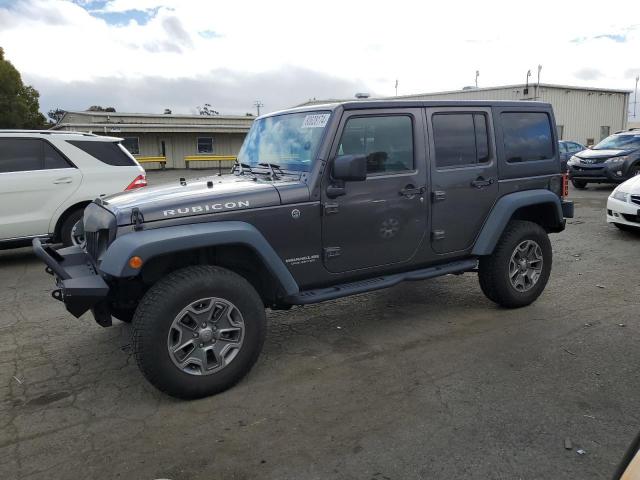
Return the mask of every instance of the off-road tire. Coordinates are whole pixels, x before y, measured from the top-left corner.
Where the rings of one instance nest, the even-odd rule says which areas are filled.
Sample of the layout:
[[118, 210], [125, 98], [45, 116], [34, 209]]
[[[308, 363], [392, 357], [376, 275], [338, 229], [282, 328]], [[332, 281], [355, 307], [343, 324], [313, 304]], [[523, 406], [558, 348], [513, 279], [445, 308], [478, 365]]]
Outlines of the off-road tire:
[[576, 180], [572, 179], [571, 181], [573, 186], [577, 189], [585, 189], [587, 186], [588, 182], [581, 180]]
[[[549, 278], [552, 264], [552, 249], [547, 233], [542, 227], [535, 223], [527, 221], [513, 220], [508, 224], [491, 255], [481, 257], [479, 261], [479, 282], [482, 290], [487, 298], [500, 305], [507, 308], [519, 308], [529, 305], [537, 299], [544, 289]], [[527, 240], [531, 240], [537, 243], [541, 249], [543, 262], [541, 272], [537, 281], [528, 291], [521, 292], [515, 289], [509, 278], [509, 266], [511, 257], [517, 246]]]
[[[132, 324], [132, 347], [138, 366], [147, 380], [160, 390], [172, 396], [184, 399], [201, 398], [221, 392], [231, 387], [246, 375], [255, 363], [262, 349], [266, 333], [266, 316], [262, 300], [250, 283], [234, 272], [216, 266], [191, 266], [174, 272], [161, 279], [144, 296], [137, 307]], [[194, 375], [184, 372], [173, 363], [168, 350], [168, 336], [172, 323], [178, 314], [190, 303], [205, 297], [215, 297], [232, 303], [241, 313], [244, 323], [244, 340], [235, 358], [221, 370], [207, 375]]]
[[84, 211], [83, 209], [77, 209], [70, 213], [64, 221], [61, 226], [60, 231], [60, 240], [64, 247], [67, 247], [73, 245], [72, 236], [72, 230], [75, 224], [82, 219]]

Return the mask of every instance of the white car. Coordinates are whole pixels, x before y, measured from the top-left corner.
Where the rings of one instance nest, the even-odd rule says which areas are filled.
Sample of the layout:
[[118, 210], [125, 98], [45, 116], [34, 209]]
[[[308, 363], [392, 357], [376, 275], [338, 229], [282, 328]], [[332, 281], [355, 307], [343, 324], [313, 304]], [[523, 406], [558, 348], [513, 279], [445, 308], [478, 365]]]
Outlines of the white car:
[[607, 206], [607, 222], [612, 223], [617, 227], [623, 230], [636, 230], [640, 231], [640, 175], [636, 175], [615, 188], [608, 199]]
[[146, 182], [145, 171], [120, 143], [121, 139], [90, 134], [69, 132], [0, 130], [0, 248], [27, 245], [34, 237], [43, 237], [67, 245], [76, 244], [82, 241], [81, 221], [84, 208], [96, 198], [145, 186]]

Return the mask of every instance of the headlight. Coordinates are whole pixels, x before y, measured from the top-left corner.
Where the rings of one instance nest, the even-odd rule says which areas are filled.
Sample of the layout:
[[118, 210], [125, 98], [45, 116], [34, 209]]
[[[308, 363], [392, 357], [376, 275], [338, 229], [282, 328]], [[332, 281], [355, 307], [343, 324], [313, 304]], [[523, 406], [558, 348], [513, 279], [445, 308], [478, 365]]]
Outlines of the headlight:
[[628, 158], [628, 156], [622, 156], [618, 157], [614, 157], [606, 160], [605, 163], [610, 165], [613, 164], [620, 164], [625, 162]]
[[627, 202], [627, 199], [629, 194], [626, 192], [617, 189], [612, 192], [612, 193], [611, 197], [615, 199], [620, 201]]
[[580, 162], [579, 158], [575, 156], [573, 156], [568, 160], [567, 164], [570, 165], [574, 165]]

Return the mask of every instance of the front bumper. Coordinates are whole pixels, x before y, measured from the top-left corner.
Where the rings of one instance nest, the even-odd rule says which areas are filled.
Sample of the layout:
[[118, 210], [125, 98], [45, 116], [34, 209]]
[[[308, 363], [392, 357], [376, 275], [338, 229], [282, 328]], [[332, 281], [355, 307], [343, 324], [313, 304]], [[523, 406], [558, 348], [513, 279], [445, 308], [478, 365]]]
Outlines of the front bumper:
[[74, 246], [56, 250], [51, 245], [43, 245], [39, 238], [35, 238], [32, 243], [34, 252], [47, 266], [44, 271], [54, 276], [58, 288], [52, 292], [52, 297], [64, 303], [67, 310], [75, 316], [79, 317], [91, 309], [97, 322], [103, 326], [111, 325], [111, 317], [105, 305], [105, 301], [109, 292], [109, 287], [95, 267], [89, 255], [78, 246]]
[[640, 228], [640, 206], [634, 204], [609, 197], [607, 203], [607, 213], [606, 217], [608, 223], [616, 223], [630, 226]]
[[574, 164], [568, 165], [569, 178], [573, 180], [578, 180], [595, 183], [621, 183], [627, 179], [628, 171], [627, 165], [623, 164], [612, 165], [603, 163], [601, 164]]

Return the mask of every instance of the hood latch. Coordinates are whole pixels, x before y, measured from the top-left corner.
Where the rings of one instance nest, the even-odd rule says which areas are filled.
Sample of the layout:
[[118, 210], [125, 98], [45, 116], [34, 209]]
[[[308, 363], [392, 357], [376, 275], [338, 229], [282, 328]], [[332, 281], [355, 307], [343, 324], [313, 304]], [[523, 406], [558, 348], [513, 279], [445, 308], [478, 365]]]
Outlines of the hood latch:
[[134, 231], [139, 231], [143, 229], [144, 218], [142, 214], [139, 209], [140, 208], [135, 207], [137, 208], [133, 208], [131, 216], [131, 221], [134, 226]]

